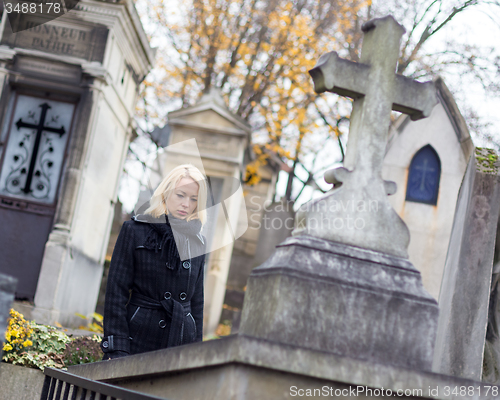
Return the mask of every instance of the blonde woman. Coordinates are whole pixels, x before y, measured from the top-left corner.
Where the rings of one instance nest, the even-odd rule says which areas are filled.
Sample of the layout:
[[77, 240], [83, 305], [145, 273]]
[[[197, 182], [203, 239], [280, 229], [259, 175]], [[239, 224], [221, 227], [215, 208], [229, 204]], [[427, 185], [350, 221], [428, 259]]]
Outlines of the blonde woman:
[[123, 224], [113, 252], [107, 284], [104, 317], [104, 337], [101, 344], [105, 360], [185, 344], [202, 340], [204, 295], [203, 289], [205, 250], [205, 239], [200, 232], [206, 220], [206, 205], [207, 191], [204, 177], [198, 169], [187, 164], [175, 168], [165, 177], [152, 196], [149, 207], [143, 215], [139, 214]]

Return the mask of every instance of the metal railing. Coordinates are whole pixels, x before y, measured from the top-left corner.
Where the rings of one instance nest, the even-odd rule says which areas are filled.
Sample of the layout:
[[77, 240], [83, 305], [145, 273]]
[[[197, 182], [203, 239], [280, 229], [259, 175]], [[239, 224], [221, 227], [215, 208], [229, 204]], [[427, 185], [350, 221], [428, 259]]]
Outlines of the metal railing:
[[50, 368], [44, 368], [45, 379], [40, 400], [135, 400], [165, 400], [162, 398], [152, 396], [100, 382], [80, 377], [76, 375], [63, 371]]

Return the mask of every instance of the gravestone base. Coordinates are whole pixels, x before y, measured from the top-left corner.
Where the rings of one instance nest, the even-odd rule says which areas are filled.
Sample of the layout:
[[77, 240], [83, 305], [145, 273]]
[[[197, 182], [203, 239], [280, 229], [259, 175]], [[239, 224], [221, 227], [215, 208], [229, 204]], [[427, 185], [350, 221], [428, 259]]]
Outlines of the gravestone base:
[[68, 372], [87, 378], [105, 382], [129, 389], [171, 400], [213, 399], [242, 400], [268, 400], [304, 398], [348, 398], [369, 399], [392, 398], [413, 399], [418, 398], [431, 399], [450, 399], [448, 393], [455, 388], [465, 388], [476, 393], [470, 399], [498, 399], [498, 389], [478, 382], [428, 372], [353, 359], [325, 352], [248, 337], [238, 334], [219, 339], [177, 347], [106, 361], [69, 367]]
[[248, 336], [325, 351], [349, 357], [422, 370], [431, 370], [434, 344], [436, 335], [438, 316], [438, 304], [423, 288], [420, 273], [408, 260], [376, 252], [308, 236], [299, 236], [287, 239], [264, 264], [254, 269], [249, 279], [239, 332]]

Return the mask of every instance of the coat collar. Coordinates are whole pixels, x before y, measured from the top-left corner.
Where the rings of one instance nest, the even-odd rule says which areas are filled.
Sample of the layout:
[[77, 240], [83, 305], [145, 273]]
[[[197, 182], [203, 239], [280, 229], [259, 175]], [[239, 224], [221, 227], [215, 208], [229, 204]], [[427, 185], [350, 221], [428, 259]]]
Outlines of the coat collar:
[[[146, 223], [150, 224], [155, 231], [161, 234], [163, 234], [167, 225], [170, 229], [170, 223], [167, 216], [164, 214], [159, 217], [155, 217], [149, 214], [138, 214], [131, 217], [132, 220], [139, 223]], [[196, 234], [196, 236], [204, 246], [205, 242], [204, 236], [200, 232]]]

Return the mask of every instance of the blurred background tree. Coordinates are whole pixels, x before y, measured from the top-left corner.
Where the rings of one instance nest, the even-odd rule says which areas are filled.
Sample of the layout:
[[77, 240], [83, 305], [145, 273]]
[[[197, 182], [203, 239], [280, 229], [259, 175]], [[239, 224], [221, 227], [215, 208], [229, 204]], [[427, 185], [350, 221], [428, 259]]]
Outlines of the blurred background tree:
[[231, 111], [250, 123], [254, 132], [249, 140], [257, 158], [247, 166], [247, 183], [252, 184], [260, 180], [256, 170], [271, 157], [279, 157], [286, 167], [280, 177], [283, 196], [288, 200], [308, 200], [313, 191], [323, 192], [329, 188], [322, 180], [323, 171], [342, 162], [351, 107], [349, 101], [332, 94], [315, 95], [308, 72], [324, 52], [336, 51], [343, 57], [358, 61], [362, 38], [361, 25], [371, 18], [392, 14], [406, 29], [397, 72], [417, 79], [428, 80], [443, 74], [457, 98], [473, 133], [497, 145], [500, 141], [488, 129], [487, 121], [481, 120], [466, 99], [467, 88], [453, 83], [469, 81], [478, 83], [491, 96], [499, 94], [499, 50], [466, 41], [443, 39], [443, 31], [459, 32], [462, 26], [455, 24], [457, 17], [478, 8], [493, 18], [498, 12], [498, 2], [475, 0], [464, 1], [412, 0], [345, 0], [341, 1], [313, 0], [138, 0], [136, 4], [154, 46], [158, 47], [156, 66], [144, 83], [136, 120], [145, 138], [155, 125], [163, 126], [169, 111], [194, 104], [202, 93], [213, 87], [220, 89]]

